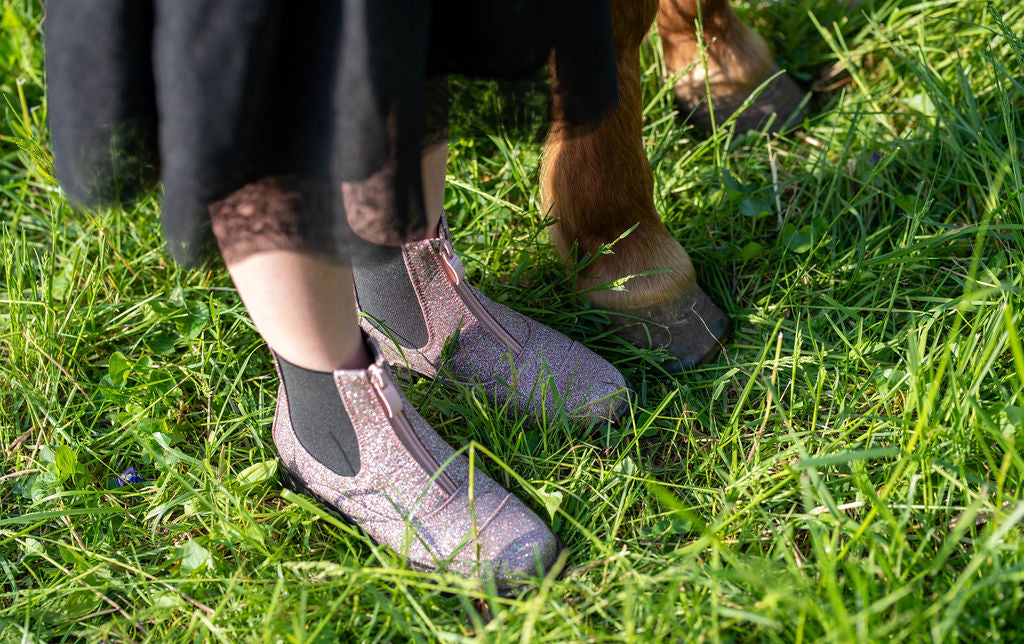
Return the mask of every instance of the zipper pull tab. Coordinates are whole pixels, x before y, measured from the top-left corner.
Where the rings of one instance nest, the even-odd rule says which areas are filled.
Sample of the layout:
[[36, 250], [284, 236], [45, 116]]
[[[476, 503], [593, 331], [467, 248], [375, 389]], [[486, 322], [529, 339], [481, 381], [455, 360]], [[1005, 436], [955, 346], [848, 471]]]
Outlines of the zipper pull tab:
[[451, 242], [446, 238], [441, 238], [439, 246], [444, 268], [447, 275], [454, 285], [458, 285], [465, 277], [465, 269], [463, 264], [456, 254]]
[[391, 380], [385, 376], [384, 369], [377, 364], [373, 364], [368, 367], [367, 371], [369, 376], [370, 383], [384, 407], [389, 419], [393, 418], [403, 411], [403, 403], [399, 392], [397, 388]]

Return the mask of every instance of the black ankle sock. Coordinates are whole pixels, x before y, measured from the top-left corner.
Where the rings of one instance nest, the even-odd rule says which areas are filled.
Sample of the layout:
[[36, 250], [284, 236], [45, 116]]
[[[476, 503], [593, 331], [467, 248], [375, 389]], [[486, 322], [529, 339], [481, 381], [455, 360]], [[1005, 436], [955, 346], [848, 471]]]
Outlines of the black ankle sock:
[[275, 354], [282, 374], [282, 380], [288, 400], [292, 427], [302, 446], [322, 464], [341, 476], [355, 476], [360, 471], [360, 458], [358, 442], [351, 420], [346, 411], [333, 377], [333, 373], [313, 371], [294, 365]]
[[425, 346], [429, 339], [428, 332], [416, 293], [406, 267], [401, 247], [366, 244], [364, 251], [353, 256], [353, 273], [358, 303], [361, 311], [370, 316], [375, 326], [394, 335], [402, 346], [415, 349]]

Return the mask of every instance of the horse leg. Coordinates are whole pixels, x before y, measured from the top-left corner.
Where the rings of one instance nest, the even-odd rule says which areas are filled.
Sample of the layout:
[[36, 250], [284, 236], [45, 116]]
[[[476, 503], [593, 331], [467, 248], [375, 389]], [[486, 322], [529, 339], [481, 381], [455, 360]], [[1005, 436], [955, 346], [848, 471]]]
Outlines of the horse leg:
[[[571, 260], [588, 255], [596, 258], [577, 277], [577, 286], [592, 305], [623, 315], [613, 316], [619, 333], [632, 343], [643, 348], [664, 347], [677, 357], [676, 367], [687, 367], [706, 362], [715, 356], [730, 332], [730, 321], [697, 284], [689, 255], [667, 230], [654, 208], [652, 171], [643, 149], [639, 47], [657, 12], [657, 0], [613, 0], [613, 16], [621, 106], [594, 130], [584, 134], [566, 131], [563, 108], [556, 97], [553, 122], [541, 170], [541, 186], [545, 207], [559, 222], [552, 228], [553, 243], [563, 259]], [[600, 246], [614, 241], [635, 224], [637, 228], [614, 246], [612, 254], [598, 254]], [[628, 279], [624, 291], [598, 287], [618, 280], [651, 271], [659, 272]], [[552, 79], [557, 84], [557, 64]]]
[[[732, 115], [763, 82], [778, 72], [765, 40], [741, 21], [733, 11], [728, 0], [660, 0], [657, 23], [663, 46], [666, 63], [670, 72], [681, 74], [675, 85], [675, 96], [683, 111], [697, 127], [707, 131], [712, 129], [712, 110], [716, 124], [721, 124]], [[775, 114], [770, 130], [777, 131], [787, 123], [794, 124], [798, 121], [803, 93], [787, 73], [775, 77], [749, 107], [737, 117], [736, 131], [759, 129]], [[698, 21], [702, 28], [707, 67], [702, 60]]]

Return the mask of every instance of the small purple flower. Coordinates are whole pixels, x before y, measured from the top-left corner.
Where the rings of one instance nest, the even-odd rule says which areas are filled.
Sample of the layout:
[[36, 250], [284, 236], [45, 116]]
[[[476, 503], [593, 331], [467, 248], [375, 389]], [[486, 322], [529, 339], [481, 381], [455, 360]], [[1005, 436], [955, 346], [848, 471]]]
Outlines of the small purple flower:
[[117, 483], [120, 488], [128, 484], [133, 484], [142, 483], [143, 481], [142, 477], [135, 471], [134, 467], [130, 467], [117, 477]]
[[880, 153], [877, 150], [873, 152], [873, 153], [870, 161], [872, 165], [877, 165], [881, 157]]

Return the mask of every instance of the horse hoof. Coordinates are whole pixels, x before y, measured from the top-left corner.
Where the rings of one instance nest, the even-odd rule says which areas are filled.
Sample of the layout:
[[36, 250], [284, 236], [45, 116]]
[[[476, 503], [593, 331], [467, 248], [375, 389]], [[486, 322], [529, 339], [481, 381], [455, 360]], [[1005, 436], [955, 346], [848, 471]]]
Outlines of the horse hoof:
[[713, 360], [732, 336], [732, 323], [722, 310], [715, 304], [700, 287], [695, 285], [691, 290], [666, 305], [653, 310], [637, 311], [630, 314], [617, 314], [612, 316], [613, 323], [617, 328], [616, 333], [631, 344], [642, 349], [665, 349], [674, 357], [661, 365], [666, 371], [677, 372], [705, 364]]
[[[737, 115], [735, 125], [736, 132], [760, 130], [768, 124], [767, 131], [774, 134], [793, 128], [802, 121], [804, 93], [788, 73], [782, 73], [774, 78], [745, 110]], [[696, 92], [693, 85], [681, 80], [677, 85], [675, 95], [683, 118], [702, 131], [709, 133], [713, 130], [711, 114], [713, 108], [716, 124], [721, 125], [740, 109], [743, 104], [764, 80], [774, 75], [780, 70], [774, 65], [762, 80], [744, 90], [735, 89], [718, 93], [712, 84], [710, 105], [702, 82]]]

